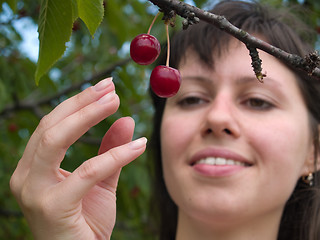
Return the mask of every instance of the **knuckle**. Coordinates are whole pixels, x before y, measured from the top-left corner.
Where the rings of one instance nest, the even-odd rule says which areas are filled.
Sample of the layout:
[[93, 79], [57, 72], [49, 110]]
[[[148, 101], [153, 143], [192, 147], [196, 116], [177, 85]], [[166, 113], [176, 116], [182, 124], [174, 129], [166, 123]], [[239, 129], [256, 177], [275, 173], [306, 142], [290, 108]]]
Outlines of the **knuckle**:
[[75, 103], [80, 105], [82, 103], [81, 98], [81, 96], [85, 93], [80, 94], [82, 93], [75, 95], [73, 98], [73, 100]]
[[90, 100], [93, 95], [93, 92], [89, 92], [90, 90], [90, 88], [87, 89], [79, 94], [78, 94], [73, 97], [73, 101], [76, 102], [74, 103], [80, 106], [84, 105], [88, 100]]
[[88, 160], [83, 163], [82, 164], [80, 169], [79, 167], [79, 171], [78, 173], [80, 178], [83, 179], [89, 179], [97, 177], [98, 173], [99, 172], [97, 167], [92, 160]]
[[19, 195], [20, 184], [17, 178], [15, 172], [11, 177], [9, 183], [10, 189], [12, 193], [15, 197], [18, 197]]
[[115, 149], [111, 149], [106, 153], [108, 153], [111, 158], [111, 159], [114, 163], [116, 165], [120, 165], [121, 161], [121, 159], [117, 150]]
[[55, 146], [57, 143], [58, 142], [56, 138], [55, 140], [55, 136], [53, 132], [49, 130], [44, 131], [41, 137], [40, 144], [41, 146], [46, 148]]
[[77, 118], [79, 122], [87, 122], [88, 118], [88, 114], [86, 110], [86, 108], [82, 108], [78, 110], [77, 114]]
[[78, 123], [79, 123], [83, 129], [90, 129], [92, 126], [92, 119], [98, 117], [94, 115], [94, 112], [92, 108], [90, 109], [87, 105], [87, 107], [82, 108], [77, 111], [76, 114], [76, 118]]
[[65, 139], [62, 138], [57, 135], [60, 135], [56, 133], [54, 129], [49, 129], [51, 130], [46, 130], [42, 135], [40, 139], [39, 147], [36, 150], [36, 155], [41, 158], [45, 158], [49, 154], [47, 153], [52, 153], [56, 156], [60, 156], [62, 154], [64, 155], [69, 147]]
[[117, 150], [116, 152], [113, 148], [109, 150], [108, 153], [110, 155], [111, 159], [115, 160], [115, 162], [118, 158]]
[[39, 126], [38, 124], [39, 129], [44, 130], [50, 126], [50, 119], [49, 115], [45, 115], [40, 121]]

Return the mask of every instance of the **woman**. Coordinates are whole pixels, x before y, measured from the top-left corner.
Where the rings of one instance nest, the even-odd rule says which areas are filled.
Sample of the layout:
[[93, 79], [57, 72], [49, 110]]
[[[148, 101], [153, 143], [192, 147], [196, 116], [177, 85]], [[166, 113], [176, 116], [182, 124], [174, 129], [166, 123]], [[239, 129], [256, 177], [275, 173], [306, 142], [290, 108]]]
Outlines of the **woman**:
[[[320, 99], [318, 84], [308, 79], [303, 79], [278, 60], [260, 51], [264, 71], [268, 74], [262, 85], [254, 77], [247, 49], [243, 44], [209, 25], [200, 23], [177, 35], [172, 42], [171, 65], [179, 69], [182, 76], [182, 85], [177, 95], [167, 100], [154, 97], [156, 110], [153, 142], [156, 148], [156, 180], [155, 193], [159, 202], [161, 216], [160, 239], [222, 239], [319, 239], [319, 190], [317, 161], [319, 145], [318, 129], [320, 116], [318, 106]], [[115, 111], [120, 103], [109, 78], [61, 104], [43, 119], [31, 138], [11, 180], [11, 187], [23, 211], [36, 239], [110, 239], [115, 219], [115, 195], [117, 180], [122, 167], [143, 153], [147, 144], [145, 138], [131, 142], [134, 124], [131, 118], [121, 118], [109, 129], [102, 142], [99, 155], [87, 161], [71, 174], [58, 168], [68, 147], [91, 127]], [[256, 4], [237, 2], [223, 2], [215, 7], [214, 12], [227, 17], [231, 22], [249, 32], [289, 52], [304, 55], [312, 50], [288, 27]]]
[[[320, 115], [318, 107], [320, 99], [319, 83], [295, 76], [287, 67], [267, 54], [260, 52], [263, 68], [267, 75], [264, 85], [254, 81], [247, 49], [233, 38], [210, 25], [202, 23], [179, 33], [171, 42], [171, 65], [179, 69], [183, 79], [181, 88], [176, 96], [165, 101], [153, 95], [156, 108], [155, 119], [154, 144], [159, 151], [154, 154], [157, 161], [155, 194], [161, 214], [161, 239], [194, 239], [206, 239], [206, 235], [211, 239], [233, 239], [231, 234], [236, 234], [236, 239], [276, 239], [278, 234], [278, 239], [320, 239], [319, 202], [319, 188], [318, 177], [314, 176], [312, 189], [299, 178], [318, 171], [316, 158], [319, 147], [318, 127]], [[288, 52], [304, 56], [313, 49], [302, 41], [293, 30], [281, 21], [291, 23], [294, 28], [303, 32], [303, 26], [287, 13], [281, 14], [255, 4], [239, 2], [223, 2], [214, 7], [213, 12], [224, 16], [235, 25]], [[293, 109], [298, 110], [297, 102], [302, 102], [308, 113], [289, 116], [289, 110], [284, 114], [288, 119], [281, 118], [279, 109], [285, 110], [284, 95], [291, 96], [298, 95], [289, 90], [297, 88], [302, 101], [297, 101], [290, 97]], [[208, 154], [226, 159], [230, 155], [239, 160], [243, 166], [217, 167], [207, 166], [211, 159], [207, 159], [207, 164], [194, 164], [204, 160]], [[309, 167], [305, 166], [303, 172], [298, 172], [289, 166], [297, 164], [298, 155], [306, 156], [306, 144], [313, 147], [310, 157]], [[268, 233], [242, 237], [241, 224], [245, 222], [257, 231], [259, 222]], [[279, 204], [277, 214], [271, 221], [275, 230], [267, 229], [267, 224], [261, 216], [265, 216], [277, 207], [271, 204]], [[302, 121], [301, 116], [307, 117], [305, 121], [307, 128], [298, 130]], [[208, 182], [198, 176], [207, 175], [215, 180]], [[306, 139], [294, 131], [309, 133]], [[251, 215], [252, 222], [248, 221], [251, 213], [250, 209], [256, 213], [256, 218]], [[207, 226], [212, 232], [206, 230], [204, 222], [213, 224]], [[295, 123], [292, 129], [288, 129], [290, 122]], [[268, 173], [264, 180], [262, 172]], [[274, 95], [268, 95], [268, 88]], [[239, 232], [230, 230], [235, 230], [239, 225]], [[285, 70], [288, 74], [279, 74]], [[231, 172], [240, 170], [235, 175]], [[224, 235], [223, 229], [228, 232]]]

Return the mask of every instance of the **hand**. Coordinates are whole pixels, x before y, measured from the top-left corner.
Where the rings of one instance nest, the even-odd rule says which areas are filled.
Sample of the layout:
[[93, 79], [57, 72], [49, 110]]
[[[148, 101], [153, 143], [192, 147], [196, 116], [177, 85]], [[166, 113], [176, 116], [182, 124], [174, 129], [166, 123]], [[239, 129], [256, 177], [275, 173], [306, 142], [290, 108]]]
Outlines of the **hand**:
[[110, 239], [115, 222], [116, 208], [116, 188], [121, 168], [136, 158], [144, 152], [146, 145], [146, 139], [142, 138], [131, 142], [134, 129], [134, 121], [128, 117], [120, 119], [113, 124], [104, 137], [99, 151], [99, 155], [88, 160], [71, 173], [59, 168], [68, 148], [91, 127], [116, 111], [119, 106], [119, 99], [114, 90], [114, 86], [111, 79], [106, 79], [65, 101], [58, 106], [50, 113], [43, 118], [28, 142], [24, 153], [11, 177], [10, 186], [27, 220], [35, 239], [61, 239], [65, 240], [72, 239], [78, 240], [83, 239], [87, 240], [94, 239]]

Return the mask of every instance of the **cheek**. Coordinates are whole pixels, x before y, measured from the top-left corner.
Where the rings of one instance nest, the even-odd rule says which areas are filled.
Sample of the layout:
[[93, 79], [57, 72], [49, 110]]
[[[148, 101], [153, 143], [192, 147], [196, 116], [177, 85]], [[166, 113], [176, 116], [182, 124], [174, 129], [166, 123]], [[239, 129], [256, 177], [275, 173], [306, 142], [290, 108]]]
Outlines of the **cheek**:
[[282, 180], [283, 176], [295, 184], [296, 180], [300, 177], [303, 170], [305, 162], [309, 154], [310, 144], [310, 138], [307, 121], [305, 119], [301, 122], [290, 119], [278, 121], [273, 121], [265, 126], [257, 126], [253, 129], [250, 130], [251, 134], [249, 138], [250, 144], [255, 151], [256, 157], [258, 160], [258, 164], [265, 167], [270, 170], [274, 178], [279, 178]]
[[183, 117], [177, 114], [169, 114], [164, 116], [162, 122], [160, 135], [161, 137], [161, 143], [162, 163], [164, 178], [169, 191], [179, 185], [180, 174], [183, 174], [182, 168], [187, 163], [188, 155], [188, 149], [192, 148], [192, 144], [195, 140], [199, 134], [197, 134], [197, 125], [196, 121], [193, 121], [192, 117]]
[[187, 118], [176, 116], [175, 117], [173, 113], [168, 116], [165, 115], [162, 122], [160, 135], [161, 137], [161, 145], [162, 157], [164, 162], [169, 161], [172, 159], [181, 158], [181, 157], [190, 144], [192, 139], [196, 136], [196, 127], [194, 123], [191, 118]]
[[300, 122], [296, 119], [282, 118], [277, 121], [266, 121], [251, 126], [246, 129], [248, 145], [249, 146], [256, 162], [256, 170], [251, 177], [257, 181], [257, 189], [263, 189], [263, 193], [256, 191], [261, 194], [266, 205], [270, 203], [282, 205], [289, 199], [296, 185], [297, 181], [302, 175], [305, 168], [305, 163], [309, 154], [310, 146], [310, 134], [309, 134], [307, 121], [304, 120]]

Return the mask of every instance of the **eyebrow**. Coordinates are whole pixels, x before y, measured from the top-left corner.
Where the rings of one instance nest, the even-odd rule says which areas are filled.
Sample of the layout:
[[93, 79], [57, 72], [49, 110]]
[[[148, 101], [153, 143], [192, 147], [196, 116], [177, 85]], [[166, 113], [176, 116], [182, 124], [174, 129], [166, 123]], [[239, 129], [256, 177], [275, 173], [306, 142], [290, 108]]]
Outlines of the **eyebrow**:
[[211, 83], [212, 81], [211, 79], [204, 77], [195, 75], [192, 75], [188, 76], [182, 77], [182, 80], [187, 80], [198, 81], [206, 83]]
[[[261, 86], [265, 85], [269, 86], [267, 85], [277, 88], [281, 88], [282, 86], [282, 84], [270, 77], [264, 77], [264, 81], [261, 83], [254, 75], [250, 76], [241, 76], [237, 78], [235, 82], [237, 86], [238, 85], [242, 85], [248, 83], [254, 83], [261, 84]], [[191, 76], [186, 76], [181, 79], [186, 80], [199, 81], [205, 83], [212, 83], [212, 80], [208, 78], [201, 76], [193, 75], [189, 75]]]
[[242, 76], [244, 77], [239, 77], [236, 81], [236, 83], [237, 85], [249, 83], [253, 83], [256, 82], [256, 84], [261, 84], [261, 86], [266, 86], [271, 87], [277, 89], [281, 89], [283, 86], [280, 82], [270, 77], [264, 77], [263, 82], [259, 82], [259, 80], [254, 76]]

